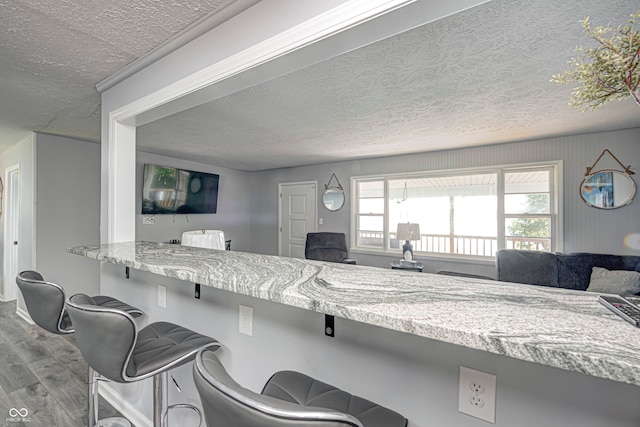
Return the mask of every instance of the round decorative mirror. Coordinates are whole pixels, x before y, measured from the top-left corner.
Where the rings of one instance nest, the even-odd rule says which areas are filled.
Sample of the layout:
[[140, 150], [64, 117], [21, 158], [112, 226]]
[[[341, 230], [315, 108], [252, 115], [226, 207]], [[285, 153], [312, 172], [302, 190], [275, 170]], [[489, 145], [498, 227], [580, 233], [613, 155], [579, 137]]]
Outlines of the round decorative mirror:
[[[325, 186], [325, 190], [322, 197], [323, 205], [330, 211], [336, 211], [342, 208], [344, 204], [345, 200], [345, 196], [343, 188], [334, 172], [332, 174], [329, 181]], [[335, 178], [336, 184], [330, 185]]]
[[621, 171], [613, 170], [602, 170], [586, 176], [583, 180], [580, 187], [580, 194], [582, 198], [587, 205], [601, 209], [612, 209], [621, 207], [631, 203], [636, 193], [636, 184], [629, 174]]
[[345, 196], [343, 190], [339, 188], [333, 187], [334, 188], [329, 188], [324, 191], [322, 198], [323, 203], [326, 208], [331, 211], [336, 211], [342, 208], [344, 204], [345, 200]]
[[199, 192], [202, 186], [202, 183], [200, 177], [195, 176], [191, 181], [189, 185], [190, 187], [190, 191], [195, 194]]

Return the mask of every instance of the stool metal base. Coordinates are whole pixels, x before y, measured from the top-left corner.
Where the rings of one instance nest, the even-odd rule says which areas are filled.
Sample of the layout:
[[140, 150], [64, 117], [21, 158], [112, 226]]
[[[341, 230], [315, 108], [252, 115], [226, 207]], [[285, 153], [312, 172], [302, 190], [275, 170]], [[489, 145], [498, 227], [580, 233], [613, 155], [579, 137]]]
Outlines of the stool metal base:
[[[187, 409], [195, 412], [196, 414], [199, 418], [198, 427], [201, 427], [203, 418], [202, 414], [199, 408], [193, 405], [189, 404], [175, 404], [168, 406], [168, 407], [164, 417], [167, 418], [170, 411], [174, 409]], [[169, 420], [165, 420], [166, 423]]]
[[[203, 418], [199, 408], [190, 404], [178, 404], [168, 405], [168, 370], [157, 374], [153, 378], [153, 427], [168, 427], [168, 419], [169, 411], [175, 409], [186, 409], [194, 411], [199, 417], [198, 427], [201, 427]], [[174, 383], [180, 392], [180, 389], [174, 379]]]
[[111, 417], [103, 419], [98, 419], [98, 407], [99, 403], [98, 382], [107, 380], [101, 377], [96, 371], [89, 367], [88, 370], [88, 406], [87, 411], [88, 427], [132, 427], [131, 423], [126, 418], [120, 417]]
[[96, 427], [132, 427], [131, 423], [126, 419], [121, 417], [112, 417], [110, 418], [102, 419], [97, 422]]
[[[200, 410], [196, 406], [188, 404], [180, 404], [168, 405], [168, 371], [157, 374], [153, 378], [153, 427], [167, 427], [168, 423], [168, 414], [170, 410], [177, 409], [188, 409], [194, 411], [198, 416], [199, 420], [198, 427], [202, 426], [202, 415]], [[94, 370], [89, 368], [88, 400], [89, 404], [88, 411], [88, 427], [133, 427], [127, 419], [119, 417], [115, 417], [98, 420], [98, 402], [99, 398], [98, 387], [98, 381], [106, 380]]]

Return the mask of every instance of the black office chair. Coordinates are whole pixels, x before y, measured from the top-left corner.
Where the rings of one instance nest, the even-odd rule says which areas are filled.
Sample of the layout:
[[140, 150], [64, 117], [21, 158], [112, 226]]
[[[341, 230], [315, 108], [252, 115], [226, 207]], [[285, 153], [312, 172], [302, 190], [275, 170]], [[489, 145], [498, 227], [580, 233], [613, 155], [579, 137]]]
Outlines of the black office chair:
[[341, 263], [352, 264], [356, 264], [356, 261], [348, 258], [348, 250], [344, 233], [326, 232], [314, 232], [312, 233], [307, 233], [305, 248], [305, 258], [315, 260]]
[[260, 395], [242, 387], [231, 378], [215, 354], [209, 351], [199, 351], [194, 364], [194, 380], [201, 399], [207, 425], [219, 427], [407, 427], [407, 419], [393, 411], [297, 372], [289, 371], [281, 371], [271, 377]]
[[[74, 332], [73, 326], [66, 309], [66, 297], [64, 289], [56, 283], [45, 281], [42, 275], [35, 271], [28, 270], [20, 273], [16, 276], [16, 282], [23, 296], [30, 317], [38, 326], [53, 334], [69, 334]], [[98, 398], [97, 379], [91, 367], [88, 367], [88, 408], [87, 412], [88, 420], [88, 426], [92, 427], [100, 421], [104, 424], [130, 426], [129, 422], [121, 418], [111, 418], [98, 420]], [[94, 300], [100, 306], [120, 309], [127, 312], [134, 317], [142, 316], [142, 311], [119, 300], [108, 296], [94, 296]]]
[[153, 427], [165, 427], [167, 411], [175, 407], [192, 409], [200, 415], [199, 409], [192, 405], [183, 404], [167, 406], [167, 374], [169, 370], [192, 361], [199, 349], [219, 349], [219, 344], [216, 340], [172, 323], [164, 322], [157, 322], [150, 324], [139, 330], [132, 316], [121, 310], [101, 307], [89, 295], [77, 294], [67, 300], [67, 309], [75, 328], [76, 338], [83, 358], [97, 373], [113, 381], [124, 383], [134, 382], [153, 377]]

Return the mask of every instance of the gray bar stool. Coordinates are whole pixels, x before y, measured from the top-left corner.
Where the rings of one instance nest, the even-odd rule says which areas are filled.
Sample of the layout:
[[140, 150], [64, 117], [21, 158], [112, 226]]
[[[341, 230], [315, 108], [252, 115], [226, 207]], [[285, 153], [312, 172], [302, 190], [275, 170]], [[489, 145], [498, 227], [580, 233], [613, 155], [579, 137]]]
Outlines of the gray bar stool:
[[[45, 281], [42, 275], [35, 271], [28, 270], [20, 273], [16, 277], [16, 282], [23, 296], [30, 317], [38, 326], [53, 334], [70, 334], [74, 332], [73, 326], [66, 310], [65, 302], [66, 298], [64, 289], [56, 283]], [[93, 369], [89, 366], [87, 379], [88, 389], [88, 408], [87, 412], [88, 422], [88, 427], [93, 427], [99, 423], [104, 425], [130, 427], [131, 425], [126, 419], [113, 417], [98, 421], [98, 401], [99, 397], [96, 377]], [[94, 301], [100, 306], [120, 309], [135, 317], [143, 316], [142, 311], [119, 300], [108, 296], [94, 296]]]
[[219, 427], [398, 427], [407, 427], [408, 420], [396, 412], [317, 380], [301, 373], [290, 371], [281, 371], [271, 377], [260, 395], [242, 387], [232, 379], [216, 356], [211, 351], [199, 351], [194, 364], [194, 378], [202, 403], [207, 425]]
[[99, 374], [113, 381], [124, 383], [133, 382], [153, 377], [153, 427], [165, 427], [167, 410], [174, 407], [189, 408], [200, 414], [199, 409], [191, 405], [179, 405], [167, 406], [167, 372], [171, 369], [187, 363], [194, 359], [197, 352], [203, 349], [217, 349], [220, 345], [216, 340], [172, 323], [164, 322], [155, 322], [139, 330], [132, 316], [121, 310], [101, 307], [89, 296], [82, 294], [76, 294], [67, 301], [67, 309], [74, 325], [77, 342], [84, 359]]

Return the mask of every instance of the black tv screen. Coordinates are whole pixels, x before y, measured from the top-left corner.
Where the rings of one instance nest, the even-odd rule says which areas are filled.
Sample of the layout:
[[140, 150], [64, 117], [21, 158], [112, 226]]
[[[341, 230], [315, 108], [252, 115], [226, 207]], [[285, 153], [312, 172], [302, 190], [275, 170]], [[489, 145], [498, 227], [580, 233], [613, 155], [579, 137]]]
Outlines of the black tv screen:
[[206, 213], [217, 213], [219, 175], [150, 164], [144, 164], [142, 195], [142, 214], [183, 214]]

